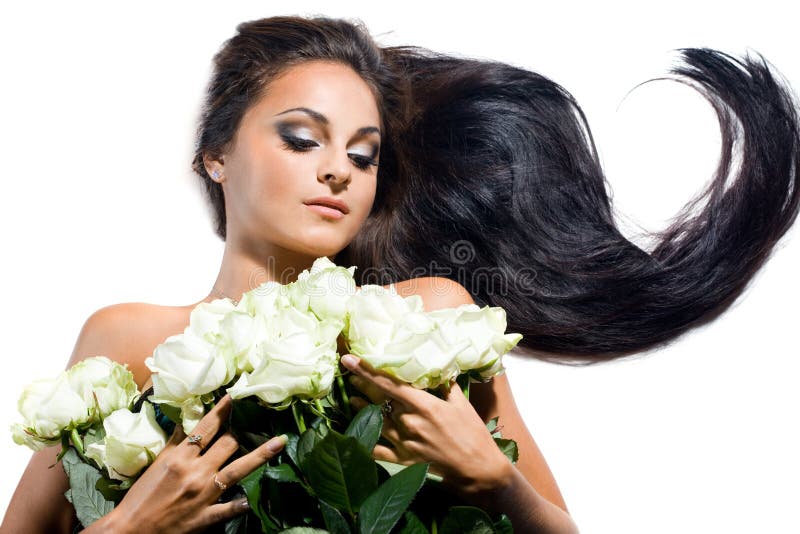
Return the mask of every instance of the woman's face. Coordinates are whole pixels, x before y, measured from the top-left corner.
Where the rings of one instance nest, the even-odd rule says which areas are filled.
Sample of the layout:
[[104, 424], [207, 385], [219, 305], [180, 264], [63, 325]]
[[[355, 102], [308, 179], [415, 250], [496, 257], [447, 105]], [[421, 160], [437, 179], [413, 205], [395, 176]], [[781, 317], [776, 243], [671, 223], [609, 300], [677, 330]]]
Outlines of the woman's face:
[[[311, 61], [289, 68], [273, 80], [263, 97], [245, 113], [230, 149], [217, 161], [205, 161], [210, 175], [216, 170], [222, 175], [227, 223], [227, 240], [270, 253], [268, 244], [314, 257], [335, 255], [354, 238], [370, 211], [376, 191], [376, 176], [381, 137], [378, 107], [369, 86], [349, 67], [334, 62]], [[323, 207], [310, 201], [321, 197], [334, 199], [345, 204], [344, 210]]]

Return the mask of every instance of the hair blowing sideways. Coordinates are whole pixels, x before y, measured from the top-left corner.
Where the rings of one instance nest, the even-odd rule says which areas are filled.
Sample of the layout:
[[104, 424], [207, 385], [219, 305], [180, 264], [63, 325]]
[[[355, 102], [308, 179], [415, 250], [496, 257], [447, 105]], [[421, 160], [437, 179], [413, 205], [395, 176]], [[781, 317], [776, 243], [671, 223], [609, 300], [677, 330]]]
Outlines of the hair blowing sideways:
[[456, 57], [413, 46], [379, 47], [361, 22], [330, 18], [274, 17], [240, 24], [215, 57], [213, 73], [199, 125], [193, 166], [205, 188], [219, 237], [225, 239], [225, 217], [221, 186], [206, 175], [201, 154], [218, 152], [230, 141], [244, 112], [283, 68], [308, 60], [332, 60], [350, 66], [373, 89], [384, 126], [376, 198], [369, 219], [354, 240], [336, 258], [337, 264], [356, 265], [356, 283], [388, 283], [421, 276], [444, 276], [462, 283], [478, 304], [504, 307], [509, 329], [524, 336], [519, 346], [538, 359], [577, 364], [598, 362], [658, 347], [720, 314], [736, 300], [798, 216], [800, 137], [797, 96], [762, 56], [738, 58], [714, 49], [683, 48], [672, 76], [700, 92], [716, 111], [721, 129], [721, 152], [718, 166], [707, 186], [684, 206], [666, 229], [652, 234], [654, 248], [647, 253], [622, 235], [614, 220], [607, 185], [590, 129], [579, 105], [566, 89], [540, 74], [500, 62]]

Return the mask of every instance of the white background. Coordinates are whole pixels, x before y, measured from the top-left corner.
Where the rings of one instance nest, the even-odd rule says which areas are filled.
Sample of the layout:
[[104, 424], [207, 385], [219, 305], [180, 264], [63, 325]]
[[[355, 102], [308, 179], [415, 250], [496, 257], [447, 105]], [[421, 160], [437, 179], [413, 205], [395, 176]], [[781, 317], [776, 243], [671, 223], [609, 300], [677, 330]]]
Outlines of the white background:
[[[587, 114], [628, 233], [640, 226], [658, 230], [705, 182], [717, 162], [718, 132], [711, 109], [687, 87], [666, 81], [647, 84], [624, 96], [638, 83], [665, 73], [680, 46], [710, 46], [738, 54], [754, 48], [774, 63], [795, 86], [800, 86], [800, 67], [795, 52], [797, 19], [776, 2], [706, 4], [694, 1], [645, 5], [505, 4], [375, 2], [359, 4], [307, 2], [277, 8], [277, 3], [83, 3], [79, 5], [33, 2], [0, 8], [0, 179], [3, 185], [0, 214], [3, 250], [2, 365], [0, 372], [0, 506], [4, 509], [31, 453], [2, 435], [15, 419], [16, 399], [27, 381], [57, 373], [65, 365], [83, 321], [96, 309], [117, 302], [140, 301], [179, 306], [205, 297], [217, 272], [222, 252], [190, 168], [194, 124], [213, 53], [239, 22], [270, 15], [315, 13], [361, 18], [383, 44], [414, 44], [461, 55], [496, 59], [541, 72], [571, 90]], [[799, 532], [800, 479], [796, 327], [800, 246], [794, 229], [737, 304], [716, 321], [643, 358], [582, 370], [508, 358], [509, 377], [529, 428], [542, 449], [582, 533]]]

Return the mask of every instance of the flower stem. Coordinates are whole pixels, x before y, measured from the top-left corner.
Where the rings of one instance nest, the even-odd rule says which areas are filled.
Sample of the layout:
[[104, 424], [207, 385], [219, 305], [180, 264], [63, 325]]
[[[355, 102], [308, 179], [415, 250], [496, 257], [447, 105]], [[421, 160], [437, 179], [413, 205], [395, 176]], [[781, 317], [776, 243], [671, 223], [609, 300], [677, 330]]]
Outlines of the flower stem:
[[456, 380], [464, 395], [466, 399], [469, 399], [470, 379], [469, 375], [465, 373], [458, 376]]
[[69, 435], [66, 431], [62, 431], [61, 436], [61, 444], [62, 448], [58, 455], [57, 454], [56, 462], [60, 461], [63, 457], [69, 450]]
[[332, 428], [330, 419], [325, 415], [325, 411], [321, 401], [320, 399], [316, 399], [314, 402], [315, 405], [323, 417], [328, 428]]
[[82, 439], [77, 430], [77, 428], [73, 428], [71, 431], [70, 436], [73, 444], [79, 457], [86, 463], [90, 463], [88, 459], [85, 456], [84, 452], [84, 448]]
[[337, 384], [339, 388], [342, 399], [343, 405], [343, 409], [348, 420], [352, 420], [352, 415], [351, 408], [349, 402], [349, 397], [347, 393], [343, 377], [340, 373], [336, 378]]
[[295, 422], [300, 434], [304, 433], [306, 431], [306, 427], [304, 419], [302, 413], [298, 407], [298, 403], [294, 402], [291, 407]]

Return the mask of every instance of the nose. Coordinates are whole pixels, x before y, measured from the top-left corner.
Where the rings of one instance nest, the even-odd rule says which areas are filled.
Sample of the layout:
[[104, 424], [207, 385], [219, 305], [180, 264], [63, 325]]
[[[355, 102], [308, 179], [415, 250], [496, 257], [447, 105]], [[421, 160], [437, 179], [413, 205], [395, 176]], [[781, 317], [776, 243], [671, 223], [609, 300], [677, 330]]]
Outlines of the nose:
[[324, 184], [328, 184], [340, 186], [348, 184], [351, 178], [351, 163], [348, 156], [345, 151], [342, 155], [335, 150], [331, 156], [322, 160], [318, 173], [318, 181]]

